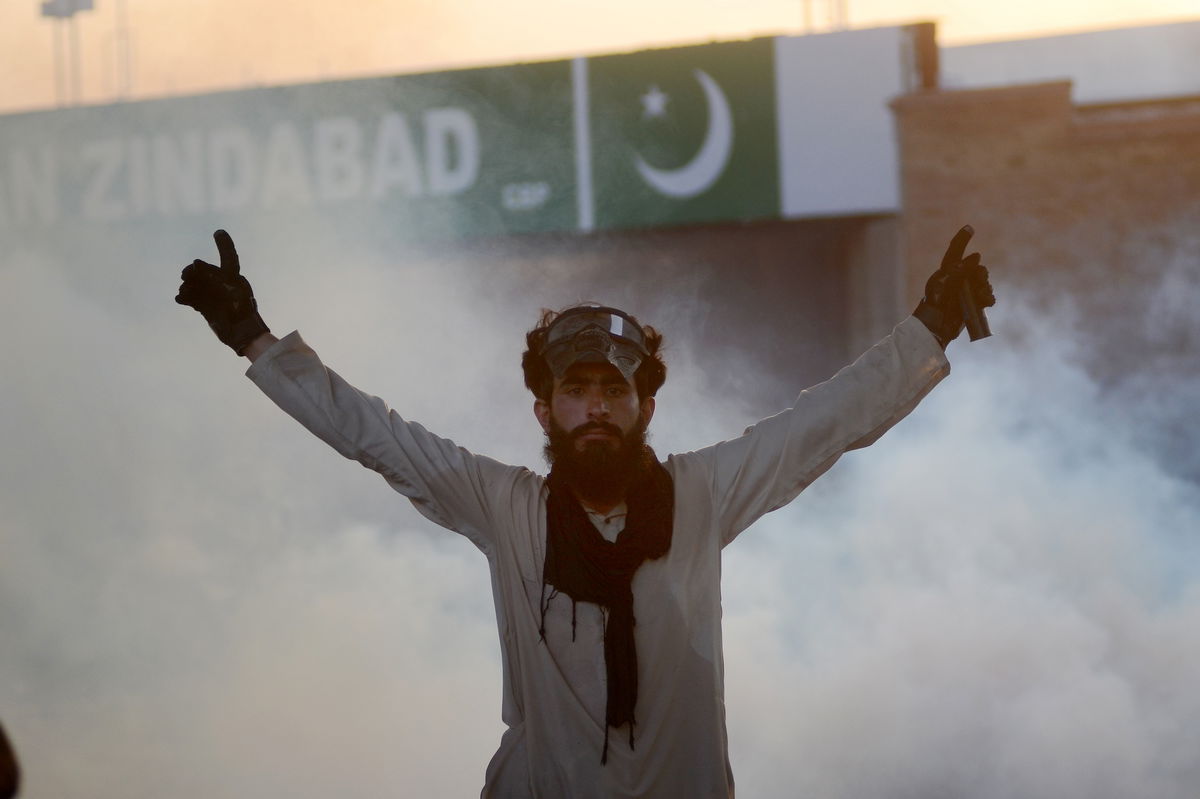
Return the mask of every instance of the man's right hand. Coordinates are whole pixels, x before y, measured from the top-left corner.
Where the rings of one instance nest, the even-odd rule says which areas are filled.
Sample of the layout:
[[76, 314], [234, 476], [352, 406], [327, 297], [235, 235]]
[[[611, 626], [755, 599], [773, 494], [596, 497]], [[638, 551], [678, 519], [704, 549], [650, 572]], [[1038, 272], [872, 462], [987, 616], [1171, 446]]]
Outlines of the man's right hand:
[[240, 261], [233, 242], [227, 231], [217, 230], [213, 235], [220, 257], [219, 267], [198, 259], [184, 268], [181, 274], [182, 282], [175, 300], [180, 304], [190, 306], [201, 314], [221, 341], [232, 348], [239, 355], [243, 355], [251, 343], [269, 330], [259, 314], [250, 284], [240, 273]]

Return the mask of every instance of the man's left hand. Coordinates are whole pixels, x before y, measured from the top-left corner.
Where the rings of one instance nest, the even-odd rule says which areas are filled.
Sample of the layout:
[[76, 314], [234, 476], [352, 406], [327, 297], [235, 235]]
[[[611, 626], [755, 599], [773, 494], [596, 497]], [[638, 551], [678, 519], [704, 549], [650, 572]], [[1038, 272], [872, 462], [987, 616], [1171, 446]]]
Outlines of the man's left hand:
[[929, 328], [944, 349], [964, 329], [965, 321], [962, 299], [964, 288], [980, 310], [995, 305], [995, 298], [986, 267], [982, 265], [980, 253], [976, 252], [964, 257], [965, 249], [974, 231], [969, 224], [960, 229], [949, 244], [940, 266], [927, 280], [924, 296], [913, 314]]

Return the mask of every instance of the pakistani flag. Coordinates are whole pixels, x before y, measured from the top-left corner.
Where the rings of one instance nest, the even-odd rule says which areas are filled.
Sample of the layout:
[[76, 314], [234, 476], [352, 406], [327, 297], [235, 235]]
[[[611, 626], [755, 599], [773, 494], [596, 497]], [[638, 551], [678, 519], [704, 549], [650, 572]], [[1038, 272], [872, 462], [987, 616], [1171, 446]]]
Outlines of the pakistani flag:
[[591, 165], [596, 228], [642, 227], [778, 216], [779, 187], [772, 41], [757, 40], [650, 51], [588, 59]]

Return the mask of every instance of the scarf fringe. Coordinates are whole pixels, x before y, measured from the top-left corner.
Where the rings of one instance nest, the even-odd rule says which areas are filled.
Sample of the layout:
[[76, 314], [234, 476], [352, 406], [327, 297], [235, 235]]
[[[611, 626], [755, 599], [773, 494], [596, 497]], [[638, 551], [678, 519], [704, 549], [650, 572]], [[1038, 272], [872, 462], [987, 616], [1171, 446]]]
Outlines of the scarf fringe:
[[[541, 589], [541, 595], [539, 603], [540, 607], [540, 619], [539, 630], [540, 642], [545, 644], [545, 617], [551, 601], [558, 595], [559, 591], [552, 586], [549, 595], [546, 594], [547, 584], [544, 577], [543, 578]], [[574, 641], [574, 631], [572, 640]]]
[[[611, 726], [606, 723], [603, 747], [601, 761], [601, 765], [607, 765], [607, 756], [609, 748], [609, 742]], [[635, 722], [631, 721], [629, 724], [629, 745], [631, 751], [636, 751], [635, 742]]]

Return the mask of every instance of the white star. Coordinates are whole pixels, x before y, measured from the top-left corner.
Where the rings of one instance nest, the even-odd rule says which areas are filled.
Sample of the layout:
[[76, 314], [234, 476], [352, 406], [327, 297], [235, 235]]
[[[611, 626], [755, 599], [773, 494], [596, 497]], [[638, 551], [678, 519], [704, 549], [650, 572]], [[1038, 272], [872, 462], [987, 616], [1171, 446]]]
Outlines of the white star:
[[661, 91], [657, 85], [651, 85], [646, 93], [640, 97], [643, 108], [643, 118], [658, 117], [664, 116], [666, 112], [666, 105], [670, 98], [667, 94]]

